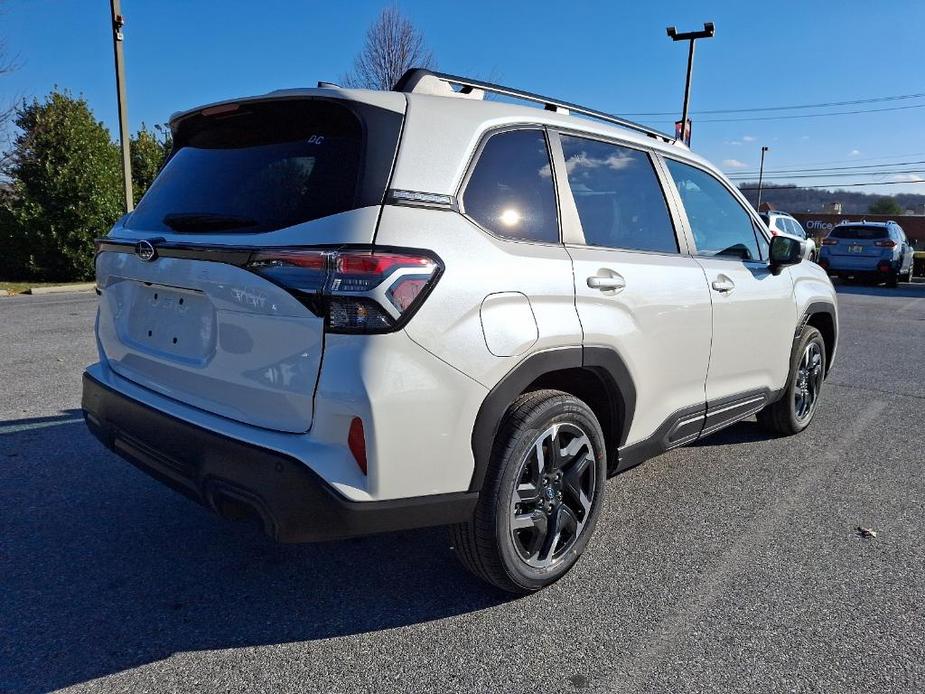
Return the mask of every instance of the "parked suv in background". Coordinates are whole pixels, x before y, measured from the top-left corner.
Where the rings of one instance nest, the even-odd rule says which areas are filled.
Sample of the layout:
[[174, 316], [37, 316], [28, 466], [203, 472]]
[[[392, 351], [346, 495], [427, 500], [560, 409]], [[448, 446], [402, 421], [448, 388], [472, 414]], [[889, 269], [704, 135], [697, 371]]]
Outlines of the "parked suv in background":
[[896, 222], [843, 222], [835, 226], [822, 242], [819, 264], [831, 275], [869, 279], [878, 282], [885, 282], [890, 287], [896, 287], [900, 279], [911, 282], [913, 277], [914, 249], [901, 228]]
[[[449, 523], [456, 552], [471, 571], [507, 591], [534, 592], [565, 574], [585, 548], [600, 514], [606, 477], [754, 414], [776, 434], [794, 434], [810, 424], [835, 353], [838, 326], [834, 288], [819, 266], [801, 262], [802, 243], [787, 237], [771, 238], [747, 202], [716, 168], [664, 134], [589, 109], [459, 77], [414, 70], [387, 92], [325, 88], [285, 91], [198, 108], [172, 116], [172, 155], [138, 206], [98, 242], [96, 265], [100, 304], [96, 328], [100, 358], [84, 375], [83, 409], [89, 427], [109, 448], [172, 487], [228, 517], [253, 516], [279, 542], [306, 541]], [[481, 98], [490, 90], [544, 105], [541, 109]]]
[[782, 234], [789, 235], [802, 240], [807, 241], [809, 248], [808, 258], [813, 261], [817, 261], [818, 251], [814, 240], [808, 236], [802, 226], [797, 220], [787, 213], [777, 211], [761, 212], [761, 217], [773, 235]]

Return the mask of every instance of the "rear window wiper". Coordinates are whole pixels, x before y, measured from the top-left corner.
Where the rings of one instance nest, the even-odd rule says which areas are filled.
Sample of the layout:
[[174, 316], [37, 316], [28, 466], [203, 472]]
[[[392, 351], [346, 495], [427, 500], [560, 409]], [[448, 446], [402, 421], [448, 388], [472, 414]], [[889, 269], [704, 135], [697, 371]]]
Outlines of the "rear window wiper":
[[171, 213], [163, 216], [163, 223], [174, 231], [186, 232], [197, 231], [215, 231], [259, 226], [257, 220], [248, 217], [216, 213]]

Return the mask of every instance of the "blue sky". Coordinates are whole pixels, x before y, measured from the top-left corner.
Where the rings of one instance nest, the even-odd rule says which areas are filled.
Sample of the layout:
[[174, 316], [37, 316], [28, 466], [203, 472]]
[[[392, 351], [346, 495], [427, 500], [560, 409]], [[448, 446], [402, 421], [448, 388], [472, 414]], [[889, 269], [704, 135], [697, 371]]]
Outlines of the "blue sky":
[[[476, 75], [616, 113], [680, 111], [687, 44], [674, 44], [664, 35], [667, 24], [689, 31], [708, 19], [716, 22], [717, 36], [698, 45], [693, 88], [694, 148], [729, 171], [757, 169], [761, 144], [769, 146], [767, 170], [801, 167], [862, 165], [925, 160], [925, 108], [817, 118], [709, 123], [706, 119], [749, 115], [697, 116], [696, 111], [815, 103], [925, 93], [925, 54], [920, 33], [925, 26], [925, 3], [918, 0], [815, 2], [580, 2], [430, 2], [405, 0], [399, 5], [424, 33], [443, 71]], [[129, 117], [132, 127], [166, 121], [172, 111], [223, 98], [335, 80], [347, 69], [383, 2], [238, 1], [124, 0]], [[0, 99], [41, 96], [56, 85], [84, 95], [97, 115], [115, 132], [116, 113], [108, 0], [7, 0], [0, 30], [10, 52], [18, 56], [19, 70], [0, 80]], [[834, 108], [827, 111], [925, 105], [925, 98]], [[869, 188], [877, 193], [925, 192], [925, 182]], [[647, 120], [670, 132], [675, 116], [655, 116]], [[889, 181], [893, 175], [841, 178], [842, 182]], [[792, 115], [808, 111], [783, 111], [751, 115]], [[829, 183], [832, 178], [799, 182]]]

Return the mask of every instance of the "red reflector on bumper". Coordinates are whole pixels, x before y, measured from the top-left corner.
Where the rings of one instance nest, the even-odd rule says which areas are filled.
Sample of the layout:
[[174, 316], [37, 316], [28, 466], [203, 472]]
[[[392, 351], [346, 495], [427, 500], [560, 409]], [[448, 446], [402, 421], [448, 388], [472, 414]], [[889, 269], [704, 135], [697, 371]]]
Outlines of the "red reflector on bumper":
[[355, 417], [352, 421], [349, 429], [348, 438], [348, 446], [363, 474], [367, 475], [367, 464], [365, 438], [363, 424], [361, 418]]

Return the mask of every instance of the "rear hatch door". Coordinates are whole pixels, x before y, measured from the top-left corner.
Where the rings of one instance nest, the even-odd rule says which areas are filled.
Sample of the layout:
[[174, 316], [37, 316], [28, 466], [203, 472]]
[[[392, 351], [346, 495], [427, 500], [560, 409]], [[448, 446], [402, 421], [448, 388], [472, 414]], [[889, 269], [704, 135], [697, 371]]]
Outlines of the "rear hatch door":
[[[879, 258], [886, 254], [890, 255], [889, 249], [877, 243], [882, 244], [890, 240], [889, 233], [885, 227], [877, 226], [852, 225], [834, 228], [827, 238], [831, 242], [827, 244], [829, 254], [836, 256], [846, 256], [850, 258], [866, 259]], [[832, 239], [837, 243], [831, 244]]]
[[115, 373], [183, 403], [249, 424], [280, 431], [303, 432], [311, 428], [313, 395], [324, 349], [324, 319], [313, 310], [311, 296], [322, 289], [323, 273], [319, 272], [317, 285], [286, 289], [247, 269], [248, 259], [261, 249], [371, 244], [400, 132], [404, 100], [398, 95], [392, 108], [319, 97], [276, 99], [220, 105], [186, 115], [174, 126], [175, 144], [170, 158], [139, 204], [101, 243], [95, 266], [101, 298], [97, 330], [101, 352]]

